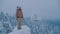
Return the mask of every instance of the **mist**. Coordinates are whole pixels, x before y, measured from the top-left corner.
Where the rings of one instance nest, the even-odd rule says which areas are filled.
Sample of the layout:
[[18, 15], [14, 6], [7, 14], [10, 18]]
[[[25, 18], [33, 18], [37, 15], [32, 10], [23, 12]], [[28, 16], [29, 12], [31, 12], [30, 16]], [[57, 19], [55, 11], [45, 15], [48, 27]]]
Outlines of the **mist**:
[[0, 8], [1, 6], [0, 11], [2, 11], [9, 14], [10, 15], [15, 15], [16, 11], [16, 7], [19, 6], [23, 7], [22, 8], [24, 17], [30, 17], [35, 14], [36, 14], [42, 18], [47, 19], [60, 19], [60, 5], [59, 7], [60, 3], [60, 0], [0, 0]]

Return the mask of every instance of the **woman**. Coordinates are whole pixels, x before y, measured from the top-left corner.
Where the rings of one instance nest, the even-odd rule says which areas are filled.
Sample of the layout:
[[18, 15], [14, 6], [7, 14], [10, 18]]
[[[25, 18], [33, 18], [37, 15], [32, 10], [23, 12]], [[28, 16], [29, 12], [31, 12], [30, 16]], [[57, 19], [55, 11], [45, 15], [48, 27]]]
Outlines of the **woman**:
[[23, 19], [23, 15], [21, 7], [17, 7], [16, 15], [17, 23], [18, 21], [17, 25], [18, 29], [21, 29], [21, 27]]

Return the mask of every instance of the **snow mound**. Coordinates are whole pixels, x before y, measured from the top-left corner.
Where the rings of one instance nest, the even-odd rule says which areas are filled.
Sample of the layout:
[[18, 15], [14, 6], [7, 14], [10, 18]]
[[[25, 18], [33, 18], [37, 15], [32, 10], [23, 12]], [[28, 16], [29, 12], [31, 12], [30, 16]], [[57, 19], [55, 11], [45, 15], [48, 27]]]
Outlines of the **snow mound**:
[[20, 30], [17, 29], [17, 27], [15, 28], [14, 29], [11, 33], [8, 34], [31, 34], [30, 29], [28, 26], [25, 25], [21, 27], [23, 28]]

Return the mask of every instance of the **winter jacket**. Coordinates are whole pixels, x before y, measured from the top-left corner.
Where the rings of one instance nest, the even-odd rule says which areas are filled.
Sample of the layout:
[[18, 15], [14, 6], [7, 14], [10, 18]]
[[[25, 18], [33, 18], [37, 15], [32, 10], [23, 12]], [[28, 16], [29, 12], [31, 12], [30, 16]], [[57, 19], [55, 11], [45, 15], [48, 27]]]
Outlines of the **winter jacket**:
[[23, 18], [22, 8], [21, 10], [21, 8], [17, 8], [16, 14], [16, 18]]

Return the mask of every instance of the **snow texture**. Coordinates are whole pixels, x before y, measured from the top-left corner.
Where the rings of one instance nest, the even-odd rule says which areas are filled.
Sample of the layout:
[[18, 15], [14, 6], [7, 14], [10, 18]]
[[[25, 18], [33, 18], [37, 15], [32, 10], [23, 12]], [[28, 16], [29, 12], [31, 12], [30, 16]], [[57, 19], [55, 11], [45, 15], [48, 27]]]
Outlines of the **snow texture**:
[[10, 33], [8, 34], [31, 34], [30, 29], [28, 26], [25, 25], [21, 27], [23, 28], [20, 30], [17, 29], [17, 25], [15, 29], [14, 27], [14, 30]]

